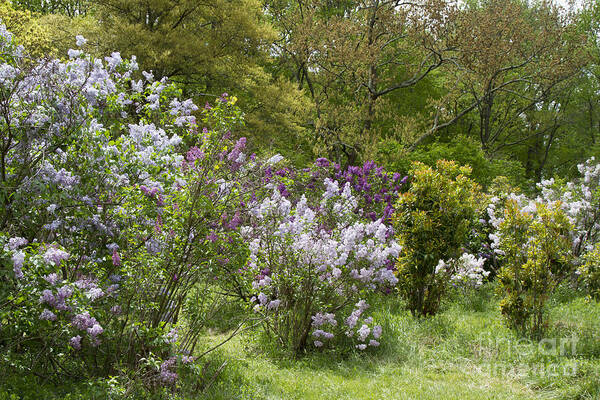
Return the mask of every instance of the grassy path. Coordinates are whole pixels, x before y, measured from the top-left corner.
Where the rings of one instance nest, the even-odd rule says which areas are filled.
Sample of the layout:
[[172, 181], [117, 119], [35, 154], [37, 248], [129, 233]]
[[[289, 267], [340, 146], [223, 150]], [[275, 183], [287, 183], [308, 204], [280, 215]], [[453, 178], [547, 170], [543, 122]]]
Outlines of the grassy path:
[[[376, 318], [383, 322], [386, 337], [378, 351], [370, 354], [354, 353], [341, 356], [333, 352], [321, 352], [292, 361], [276, 349], [265, 348], [263, 342], [255, 338], [239, 337], [223, 348], [214, 360], [228, 360], [228, 365], [218, 381], [199, 398], [216, 399], [249, 399], [290, 400], [369, 399], [404, 400], [455, 399], [459, 400], [518, 399], [600, 399], [600, 305], [581, 298], [567, 298], [553, 301], [550, 311], [552, 322], [545, 345], [518, 338], [503, 325], [495, 302], [488, 296], [483, 296], [478, 303], [468, 305], [457, 303], [450, 304], [445, 311], [433, 319], [415, 320], [392, 301], [379, 306]], [[561, 352], [558, 344], [576, 336], [576, 347], [574, 351], [568, 346]], [[557, 347], [551, 345], [555, 338]]]

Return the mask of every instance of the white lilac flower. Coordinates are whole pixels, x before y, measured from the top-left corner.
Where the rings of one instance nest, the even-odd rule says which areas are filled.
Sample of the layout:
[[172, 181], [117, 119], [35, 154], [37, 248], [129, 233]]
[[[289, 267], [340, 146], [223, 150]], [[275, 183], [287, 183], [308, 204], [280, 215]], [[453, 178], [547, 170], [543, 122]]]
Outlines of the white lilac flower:
[[154, 76], [152, 72], [150, 71], [151, 72], [142, 71], [142, 74], [147, 81], [149, 82], [153, 82], [154, 78]]
[[87, 43], [87, 39], [86, 39], [81, 35], [77, 35], [76, 38], [76, 44], [78, 47], [82, 47], [83, 46]]
[[80, 50], [69, 49], [68, 52], [68, 56], [72, 59], [77, 58], [84, 53]]
[[266, 304], [268, 299], [266, 295], [265, 294], [261, 292], [257, 297], [260, 304], [260, 305], [264, 305]]
[[370, 333], [371, 331], [369, 327], [365, 324], [363, 324], [358, 330], [357, 332], [358, 338], [361, 341], [365, 341], [367, 337]]
[[86, 293], [86, 297], [87, 297], [92, 301], [96, 300], [104, 295], [104, 293], [102, 290], [102, 289], [95, 287], [97, 288], [92, 288], [87, 291]]
[[440, 259], [435, 269], [435, 273], [436, 275], [446, 271], [447, 264], [446, 263], [446, 262]]
[[114, 52], [108, 57], [104, 57], [107, 62], [110, 69], [113, 69], [120, 65], [123, 61], [119, 52]]
[[272, 310], [277, 309], [279, 306], [281, 302], [279, 299], [275, 299], [277, 300], [270, 301], [267, 306], [267, 309]]
[[284, 157], [279, 154], [276, 154], [267, 160], [266, 163], [268, 165], [273, 165], [279, 163]]

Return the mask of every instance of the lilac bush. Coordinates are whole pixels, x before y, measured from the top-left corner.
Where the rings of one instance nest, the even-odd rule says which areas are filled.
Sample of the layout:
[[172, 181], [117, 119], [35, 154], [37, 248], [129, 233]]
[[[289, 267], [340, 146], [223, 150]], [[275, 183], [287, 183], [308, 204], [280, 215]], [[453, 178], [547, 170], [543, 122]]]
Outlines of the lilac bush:
[[504, 296], [501, 305], [502, 311], [510, 324], [516, 328], [540, 336], [546, 323], [544, 305], [548, 297], [563, 280], [579, 275], [586, 288], [593, 294], [597, 286], [596, 251], [600, 230], [600, 167], [593, 158], [577, 166], [582, 177], [570, 182], [552, 178], [538, 183], [539, 195], [534, 198], [508, 191], [502, 192], [491, 198], [487, 210], [487, 222], [491, 248], [501, 263], [499, 293]]
[[[184, 311], [187, 294], [193, 286], [215, 276], [209, 266], [217, 257], [218, 245], [227, 240], [238, 223], [243, 198], [253, 191], [251, 178], [256, 175], [243, 152], [246, 140], [234, 140], [229, 131], [241, 122], [241, 112], [234, 105], [235, 99], [224, 95], [212, 106], [199, 109], [191, 100], [180, 100], [181, 91], [165, 79], [155, 80], [150, 72], [138, 74], [135, 57], [124, 61], [117, 52], [102, 60], [87, 55], [81, 47], [87, 42], [80, 37], [66, 60], [30, 60], [2, 25], [0, 32], [1, 69], [0, 95], [2, 135], [0, 158], [0, 291], [0, 347], [15, 360], [42, 375], [91, 373], [112, 374], [120, 366], [135, 366], [150, 352], [166, 359], [193, 351], [201, 326], [190, 319], [179, 323], [179, 314]], [[176, 342], [167, 337], [173, 326], [180, 326], [181, 332]]]
[[249, 243], [249, 256], [247, 264], [238, 272], [250, 282], [254, 311], [265, 318], [265, 328], [286, 348], [296, 352], [303, 351], [309, 344], [318, 347], [333, 345], [342, 338], [350, 338], [358, 349], [364, 349], [368, 346], [377, 346], [381, 329], [366, 312], [369, 306], [365, 301], [374, 293], [391, 289], [398, 282], [393, 271], [393, 261], [397, 256], [400, 248], [393, 240], [389, 227], [383, 223], [381, 218], [374, 221], [366, 221], [362, 218], [358, 202], [349, 182], [342, 184], [327, 177], [322, 183], [324, 188], [318, 200], [310, 201], [302, 194], [299, 199], [288, 200], [285, 192], [274, 185], [271, 197], [249, 203], [250, 220], [239, 232]]
[[[552, 178], [544, 180], [537, 184], [540, 193], [535, 197], [530, 197], [512, 192], [503, 192], [491, 198], [487, 210], [487, 222], [493, 230], [497, 230], [500, 225], [504, 220], [504, 212], [506, 201], [514, 201], [523, 213], [534, 214], [540, 204], [560, 207], [574, 228], [570, 232], [573, 255], [578, 258], [585, 253], [592, 250], [600, 237], [600, 165], [592, 158], [577, 166], [581, 177], [573, 181], [566, 181]], [[491, 232], [490, 237], [494, 251], [501, 254], [498, 248], [501, 242], [501, 237], [495, 232]]]

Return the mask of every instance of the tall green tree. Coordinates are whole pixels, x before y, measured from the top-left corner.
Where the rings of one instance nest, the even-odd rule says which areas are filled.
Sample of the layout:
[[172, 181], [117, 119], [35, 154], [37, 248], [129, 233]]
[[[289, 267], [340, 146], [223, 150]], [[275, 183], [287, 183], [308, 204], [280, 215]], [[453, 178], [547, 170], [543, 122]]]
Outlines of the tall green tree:
[[440, 103], [432, 120], [430, 129], [415, 141], [413, 147], [428, 139], [439, 131], [472, 114], [475, 127], [474, 134], [479, 140], [484, 151], [491, 157], [508, 147], [526, 142], [532, 137], [546, 135], [547, 129], [536, 121], [527, 121], [527, 116], [531, 119], [537, 110], [558, 100], [558, 96], [569, 84], [569, 80], [577, 76], [588, 61], [585, 50], [585, 37], [579, 34], [574, 23], [554, 5], [545, 2], [529, 5], [518, 0], [486, 0], [466, 4], [456, 18], [455, 53], [454, 63], [448, 63], [445, 72], [446, 97]]
[[377, 142], [388, 128], [398, 126], [404, 113], [389, 109], [395, 105], [386, 101], [425, 80], [446, 61], [454, 13], [453, 7], [443, 0], [428, 0], [413, 2], [382, 0], [265, 0], [267, 12], [280, 30], [280, 37], [276, 44], [280, 59], [290, 75], [309, 92], [314, 105], [315, 120], [314, 124], [315, 134], [314, 140], [319, 152], [325, 152], [339, 161], [355, 163], [362, 155], [371, 156]]

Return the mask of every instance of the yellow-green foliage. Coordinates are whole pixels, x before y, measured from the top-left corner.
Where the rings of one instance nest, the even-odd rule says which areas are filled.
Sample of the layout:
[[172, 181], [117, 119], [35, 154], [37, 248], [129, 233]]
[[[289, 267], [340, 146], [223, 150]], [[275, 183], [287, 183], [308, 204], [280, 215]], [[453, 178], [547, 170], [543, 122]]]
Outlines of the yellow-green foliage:
[[394, 219], [398, 242], [403, 248], [397, 264], [398, 287], [401, 294], [408, 302], [408, 306], [412, 313], [420, 316], [433, 315], [438, 311], [441, 298], [447, 288], [449, 277], [445, 274], [436, 274], [435, 270], [439, 260], [446, 260], [460, 256], [460, 249], [464, 245], [479, 207], [484, 204], [480, 187], [468, 177], [472, 170], [466, 166], [462, 167], [452, 161], [439, 160], [435, 169], [418, 162], [414, 162], [409, 173], [410, 185], [409, 191], [401, 195], [396, 205], [396, 212]]
[[526, 333], [534, 337], [539, 337], [544, 331], [546, 324], [544, 310], [545, 303], [559, 283], [573, 271], [573, 265], [571, 261], [571, 243], [569, 239], [570, 224], [559, 204], [547, 205], [538, 203], [535, 214], [521, 210], [516, 201], [509, 199], [505, 205], [504, 220], [499, 226], [500, 250], [504, 252], [503, 265], [499, 273], [498, 293], [503, 296], [500, 308], [509, 325], [522, 333]]
[[7, 28], [16, 38], [19, 44], [24, 46], [28, 50], [28, 54], [35, 58], [45, 57], [53, 53], [54, 47], [48, 32], [47, 28], [39, 23], [37, 15], [27, 10], [20, 10], [14, 9], [8, 0], [0, 0], [0, 19]]
[[95, 18], [91, 15], [72, 17], [60, 14], [47, 14], [39, 17], [38, 24], [43, 27], [52, 42], [54, 51], [53, 55], [60, 58], [66, 58], [68, 49], [75, 48], [76, 35], [83, 35], [88, 41], [85, 47], [85, 51], [93, 56], [101, 58], [117, 50], [115, 47], [108, 48], [105, 37], [107, 33], [103, 32], [101, 26]]
[[583, 256], [584, 262], [580, 267], [578, 271], [580, 275], [580, 279], [586, 288], [593, 297], [600, 300], [600, 243], [596, 243], [592, 250], [591, 250]]

